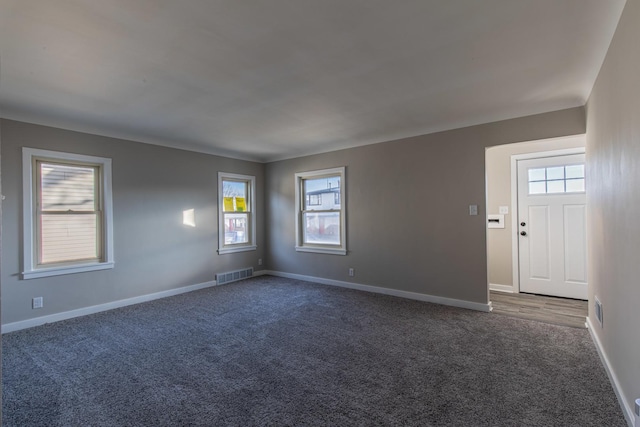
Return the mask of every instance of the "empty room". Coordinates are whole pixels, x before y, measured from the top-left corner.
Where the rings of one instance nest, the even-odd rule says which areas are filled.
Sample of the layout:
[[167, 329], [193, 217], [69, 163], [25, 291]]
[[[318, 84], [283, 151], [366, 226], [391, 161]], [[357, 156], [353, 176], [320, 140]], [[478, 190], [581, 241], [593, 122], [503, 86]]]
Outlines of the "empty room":
[[169, 0], [0, 0], [0, 313], [2, 321], [2, 426], [552, 426], [640, 426], [640, 185], [640, 0], [452, 0], [447, 2], [370, 0], [177, 1]]

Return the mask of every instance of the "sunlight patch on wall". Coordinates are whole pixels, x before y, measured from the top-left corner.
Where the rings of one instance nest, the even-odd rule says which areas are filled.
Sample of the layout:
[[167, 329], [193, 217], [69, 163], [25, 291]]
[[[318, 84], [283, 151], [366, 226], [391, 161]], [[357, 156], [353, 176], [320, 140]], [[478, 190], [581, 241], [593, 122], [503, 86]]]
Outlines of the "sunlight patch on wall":
[[195, 218], [195, 210], [193, 209], [183, 210], [183, 224], [188, 226], [195, 227], [196, 227]]

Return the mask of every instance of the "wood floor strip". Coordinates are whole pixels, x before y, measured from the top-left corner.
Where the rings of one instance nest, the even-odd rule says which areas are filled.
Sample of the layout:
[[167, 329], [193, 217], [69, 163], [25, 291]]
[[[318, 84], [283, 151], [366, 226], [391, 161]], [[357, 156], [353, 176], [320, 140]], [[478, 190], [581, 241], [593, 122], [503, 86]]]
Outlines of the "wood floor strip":
[[563, 326], [567, 326], [579, 328], [585, 328], [585, 320], [588, 314], [588, 305], [587, 301], [569, 299], [528, 294], [514, 294], [495, 291], [491, 291], [490, 296], [493, 308], [493, 313], [539, 321]]

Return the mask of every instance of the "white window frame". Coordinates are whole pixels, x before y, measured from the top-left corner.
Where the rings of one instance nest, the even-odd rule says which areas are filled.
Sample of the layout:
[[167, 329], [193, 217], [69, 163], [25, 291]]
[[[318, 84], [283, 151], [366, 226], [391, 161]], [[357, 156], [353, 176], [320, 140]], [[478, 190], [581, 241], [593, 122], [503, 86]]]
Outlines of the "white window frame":
[[[110, 269], [114, 268], [112, 194], [111, 173], [111, 159], [107, 158], [23, 147], [22, 153], [23, 171], [23, 270], [22, 275], [23, 279], [30, 279], [69, 274], [99, 270]], [[64, 163], [95, 166], [99, 168], [101, 205], [103, 212], [101, 240], [101, 260], [69, 262], [62, 265], [38, 266], [37, 261], [38, 241], [36, 221], [36, 207], [35, 198], [37, 194], [36, 185], [36, 171], [34, 167], [35, 160], [42, 160], [59, 161]]]
[[[295, 217], [296, 239], [296, 243], [295, 250], [299, 252], [307, 252], [340, 255], [347, 255], [346, 228], [346, 190], [345, 167], [339, 167], [327, 169], [295, 173], [295, 199], [296, 213]], [[340, 176], [340, 210], [331, 209], [330, 212], [340, 211], [340, 245], [336, 245], [316, 243], [312, 244], [304, 243], [303, 228], [304, 203], [306, 199], [304, 192], [304, 180], [311, 179], [321, 178], [327, 176]]]
[[[248, 251], [253, 251], [257, 249], [256, 238], [256, 214], [255, 210], [256, 206], [255, 199], [255, 176], [223, 172], [218, 172], [218, 235], [219, 239], [218, 250], [218, 254], [224, 254]], [[244, 244], [237, 244], [229, 245], [225, 244], [224, 217], [224, 205], [223, 182], [225, 180], [245, 181], [248, 185], [248, 191], [247, 204], [250, 206], [246, 212], [249, 216], [248, 220], [249, 230], [249, 235], [248, 242]]]

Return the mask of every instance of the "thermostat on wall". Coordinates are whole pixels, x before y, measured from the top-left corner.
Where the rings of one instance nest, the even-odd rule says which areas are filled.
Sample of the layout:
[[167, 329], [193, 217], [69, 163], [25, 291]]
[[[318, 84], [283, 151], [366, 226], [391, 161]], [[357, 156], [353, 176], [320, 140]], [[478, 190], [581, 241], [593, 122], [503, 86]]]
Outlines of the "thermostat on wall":
[[500, 214], [489, 214], [487, 219], [488, 223], [488, 228], [500, 228], [504, 229], [505, 228], [504, 221], [504, 215]]

